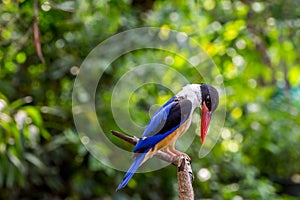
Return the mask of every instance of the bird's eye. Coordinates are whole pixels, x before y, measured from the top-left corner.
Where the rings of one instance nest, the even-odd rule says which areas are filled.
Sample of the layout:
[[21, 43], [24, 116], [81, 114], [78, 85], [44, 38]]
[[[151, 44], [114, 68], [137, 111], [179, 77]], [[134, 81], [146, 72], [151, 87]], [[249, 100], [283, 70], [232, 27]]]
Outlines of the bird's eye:
[[205, 103], [208, 109], [211, 110], [211, 102], [210, 97], [211, 96], [207, 95], [205, 101]]
[[209, 109], [210, 105], [210, 101], [207, 100], [206, 103], [206, 105]]

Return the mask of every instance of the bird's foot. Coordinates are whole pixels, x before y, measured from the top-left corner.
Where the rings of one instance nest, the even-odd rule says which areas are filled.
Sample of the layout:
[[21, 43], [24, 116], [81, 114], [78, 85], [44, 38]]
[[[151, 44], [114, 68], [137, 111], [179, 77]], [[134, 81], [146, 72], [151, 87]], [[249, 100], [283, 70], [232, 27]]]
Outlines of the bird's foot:
[[185, 153], [179, 151], [175, 149], [168, 149], [168, 148], [163, 151], [168, 154], [171, 158], [172, 160], [177, 158], [179, 156], [183, 156], [189, 161], [191, 161], [190, 157]]
[[189, 161], [191, 161], [191, 158], [185, 153], [179, 151], [175, 149], [171, 149], [170, 151], [178, 156], [183, 156]]
[[163, 151], [168, 154], [170, 156], [172, 160], [176, 157], [177, 157], [177, 154], [172, 153], [168, 148]]

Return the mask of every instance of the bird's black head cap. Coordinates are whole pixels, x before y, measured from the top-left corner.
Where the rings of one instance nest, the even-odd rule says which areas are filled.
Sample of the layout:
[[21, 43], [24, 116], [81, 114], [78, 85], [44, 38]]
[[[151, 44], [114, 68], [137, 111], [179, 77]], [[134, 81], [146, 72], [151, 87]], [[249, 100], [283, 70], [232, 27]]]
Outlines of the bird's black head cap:
[[202, 83], [200, 85], [201, 96], [202, 100], [201, 104], [203, 104], [204, 101], [206, 105], [209, 110], [209, 111], [213, 112], [217, 107], [219, 103], [219, 95], [216, 89], [210, 85]]

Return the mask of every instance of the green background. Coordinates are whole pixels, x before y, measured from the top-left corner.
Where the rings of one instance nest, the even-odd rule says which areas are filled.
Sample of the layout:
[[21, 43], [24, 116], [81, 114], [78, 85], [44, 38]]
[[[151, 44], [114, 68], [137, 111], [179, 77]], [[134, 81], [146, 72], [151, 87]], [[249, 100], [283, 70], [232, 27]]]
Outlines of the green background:
[[[226, 121], [220, 139], [208, 156], [198, 160], [199, 141], [193, 143], [187, 152], [193, 160], [192, 165], [195, 177], [194, 186], [196, 198], [227, 199], [298, 199], [300, 195], [300, 113], [300, 1], [288, 0], [263, 1], [233, 0], [141, 1], [137, 0], [43, 1], [36, 1], [16, 0], [2, 0], [0, 7], [0, 199], [177, 199], [177, 188], [176, 169], [173, 165], [154, 172], [135, 175], [126, 188], [118, 192], [114, 191], [125, 173], [106, 167], [90, 155], [79, 140], [72, 117], [72, 87], [81, 64], [90, 51], [101, 42], [117, 33], [134, 28], [149, 26], [166, 28], [186, 33], [190, 37], [197, 41], [213, 60], [222, 74], [216, 78], [224, 83], [226, 91]], [[114, 129], [118, 130], [108, 105], [111, 100], [111, 91], [119, 78], [136, 64], [147, 63], [153, 60], [169, 65], [187, 76], [189, 80], [199, 80], [199, 75], [188, 68], [183, 60], [175, 56], [173, 61], [154, 55], [149, 51], [137, 51], [115, 61], [100, 79], [101, 87], [97, 92], [96, 106], [105, 132]], [[132, 96], [130, 110], [136, 123], [145, 126], [149, 118], [148, 111], [152, 104], [163, 104], [171, 95], [170, 91], [153, 84], [144, 87]], [[133, 149], [128, 145], [111, 136], [111, 141], [124, 148]], [[34, 34], [38, 30], [40, 34], [40, 42], [34, 42]], [[203, 171], [209, 174], [208, 180], [200, 177]], [[162, 79], [169, 81], [166, 73]], [[34, 20], [36, 12], [39, 21]], [[39, 44], [42, 50], [36, 50]], [[122, 48], [122, 46], [115, 46], [111, 48]], [[157, 55], [166, 55], [157, 51]]]

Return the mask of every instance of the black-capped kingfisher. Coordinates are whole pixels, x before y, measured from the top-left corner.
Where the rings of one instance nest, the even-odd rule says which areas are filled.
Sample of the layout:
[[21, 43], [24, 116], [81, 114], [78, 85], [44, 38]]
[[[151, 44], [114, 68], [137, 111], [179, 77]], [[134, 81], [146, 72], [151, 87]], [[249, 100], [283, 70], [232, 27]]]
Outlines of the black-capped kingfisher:
[[201, 139], [203, 145], [207, 133], [212, 113], [217, 107], [219, 103], [219, 96], [217, 90], [210, 85], [201, 83], [202, 84], [188, 84], [176, 95], [167, 102], [157, 111], [154, 114], [147, 125], [140, 139], [133, 150], [135, 159], [116, 190], [118, 190], [125, 187], [136, 171], [143, 163], [154, 155], [155, 155], [158, 150], [162, 150], [172, 157], [183, 155], [188, 159], [191, 159], [185, 154], [175, 149], [175, 143], [177, 139], [187, 131], [191, 124], [192, 114], [198, 106], [201, 110]]

